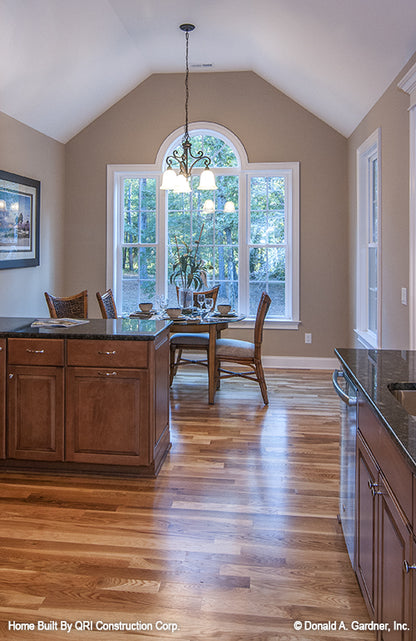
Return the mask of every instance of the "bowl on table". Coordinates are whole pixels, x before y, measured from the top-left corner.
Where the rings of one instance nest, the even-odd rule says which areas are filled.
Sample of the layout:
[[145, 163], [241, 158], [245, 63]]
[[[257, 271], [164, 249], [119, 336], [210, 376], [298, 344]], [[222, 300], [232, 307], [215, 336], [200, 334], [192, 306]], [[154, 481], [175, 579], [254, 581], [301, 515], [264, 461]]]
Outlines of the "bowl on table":
[[139, 306], [140, 310], [145, 313], [150, 313], [151, 309], [152, 311], [153, 304], [150, 302], [143, 302], [145, 303], [140, 303]]
[[173, 319], [178, 318], [182, 313], [182, 309], [179, 307], [171, 307], [166, 309], [166, 312], [169, 317]]
[[231, 310], [231, 305], [229, 304], [218, 304], [217, 307], [217, 309], [221, 316], [222, 315], [227, 315]]

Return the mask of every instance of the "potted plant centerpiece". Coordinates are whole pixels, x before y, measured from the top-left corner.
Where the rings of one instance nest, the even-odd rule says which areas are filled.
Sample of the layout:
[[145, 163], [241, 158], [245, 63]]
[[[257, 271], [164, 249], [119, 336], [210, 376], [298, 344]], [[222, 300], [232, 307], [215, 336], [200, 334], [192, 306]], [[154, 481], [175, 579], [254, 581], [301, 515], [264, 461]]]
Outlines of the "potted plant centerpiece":
[[207, 269], [211, 267], [206, 264], [204, 260], [198, 256], [199, 248], [204, 225], [202, 225], [199, 236], [193, 247], [189, 244], [182, 240], [178, 241], [176, 234], [175, 239], [176, 251], [174, 255], [174, 261], [170, 278], [170, 283], [175, 283], [179, 290], [179, 304], [184, 309], [189, 309], [193, 307], [193, 292], [206, 285], [207, 281]]

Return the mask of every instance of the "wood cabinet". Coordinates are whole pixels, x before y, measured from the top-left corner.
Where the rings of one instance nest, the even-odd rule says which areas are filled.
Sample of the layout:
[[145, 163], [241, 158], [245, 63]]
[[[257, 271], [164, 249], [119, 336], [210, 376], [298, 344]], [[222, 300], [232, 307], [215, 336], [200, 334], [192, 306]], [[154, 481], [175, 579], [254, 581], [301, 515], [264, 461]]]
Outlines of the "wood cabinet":
[[67, 398], [66, 459], [72, 461], [91, 463], [146, 465], [150, 464], [149, 439], [148, 374], [146, 370], [81, 368], [69, 366], [67, 376]]
[[64, 340], [20, 339], [10, 339], [8, 349], [8, 379], [7, 400], [8, 416], [7, 439], [7, 457], [14, 459], [53, 461], [62, 461], [64, 457], [64, 446], [63, 442], [64, 422]]
[[[152, 476], [156, 475], [170, 447], [169, 416], [169, 334], [167, 328], [151, 340], [81, 339], [73, 338], [16, 338], [0, 339], [0, 392], [5, 400], [0, 406], [0, 467], [19, 469], [59, 470], [73, 472], [130, 474]], [[7, 371], [5, 353], [7, 348]]]
[[410, 569], [406, 566], [404, 570], [411, 574], [412, 612], [411, 610], [412, 631], [412, 635], [411, 637], [412, 641], [416, 641], [416, 538], [413, 536], [412, 545], [412, 561]]
[[357, 543], [356, 574], [371, 617], [377, 622], [390, 624], [389, 630], [378, 630], [378, 641], [410, 641], [412, 625], [416, 624], [412, 594], [412, 581], [414, 582], [414, 571], [410, 569], [415, 551], [412, 530], [413, 521], [412, 498], [413, 475], [410, 468], [384, 427], [367, 403], [361, 398], [359, 409], [357, 448]]
[[0, 339], [0, 459], [4, 459], [6, 454], [6, 339]]
[[396, 502], [395, 498], [384, 481], [383, 475], [381, 475], [378, 493], [378, 549], [377, 553], [378, 563], [378, 574], [377, 581], [378, 593], [377, 616], [379, 621], [390, 623], [391, 632], [381, 632], [380, 639], [386, 640], [395, 639], [406, 640], [410, 638], [408, 630], [393, 630], [397, 623], [404, 624], [411, 629], [411, 574], [405, 572], [404, 563], [406, 559], [410, 559], [412, 535], [409, 530], [409, 525]]
[[359, 434], [357, 440], [357, 499], [356, 503], [357, 521], [356, 570], [360, 585], [370, 613], [374, 616], [376, 600], [377, 565], [376, 560], [376, 537], [377, 525], [376, 502], [374, 498], [374, 490], [378, 484], [378, 470], [375, 462], [368, 449]]

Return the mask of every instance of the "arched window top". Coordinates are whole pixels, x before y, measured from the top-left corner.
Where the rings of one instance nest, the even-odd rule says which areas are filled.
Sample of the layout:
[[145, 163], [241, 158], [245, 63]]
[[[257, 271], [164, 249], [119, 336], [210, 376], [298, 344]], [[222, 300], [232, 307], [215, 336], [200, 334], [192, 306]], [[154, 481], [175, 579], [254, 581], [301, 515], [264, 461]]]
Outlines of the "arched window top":
[[[212, 123], [191, 123], [189, 126], [189, 135], [191, 140], [193, 154], [201, 150], [212, 160], [211, 168], [240, 168], [246, 164], [246, 154], [243, 146], [236, 136], [226, 129]], [[171, 156], [174, 150], [182, 151], [181, 144], [183, 140], [183, 128], [181, 127], [170, 135], [162, 144], [159, 150], [156, 164], [164, 165], [167, 156]], [[203, 167], [205, 163], [201, 162], [194, 165], [197, 167]]]
[[[213, 132], [203, 131], [199, 132], [190, 132], [190, 139], [192, 146], [192, 152], [194, 155], [200, 151], [211, 159], [211, 168], [239, 167], [240, 163], [235, 152], [228, 143]], [[181, 139], [175, 147], [179, 154], [182, 154]], [[194, 167], [203, 167], [205, 162], [199, 161]]]

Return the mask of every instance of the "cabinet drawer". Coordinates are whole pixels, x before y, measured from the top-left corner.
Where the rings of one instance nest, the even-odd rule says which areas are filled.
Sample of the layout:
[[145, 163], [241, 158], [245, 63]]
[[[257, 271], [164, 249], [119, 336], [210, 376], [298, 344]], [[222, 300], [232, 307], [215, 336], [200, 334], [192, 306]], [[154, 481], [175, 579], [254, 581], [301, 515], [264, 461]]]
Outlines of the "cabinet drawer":
[[83, 340], [71, 339], [67, 341], [67, 365], [73, 366], [108, 367], [147, 368], [148, 364], [148, 341], [128, 341], [106, 340]]
[[64, 366], [64, 339], [42, 339], [10, 338], [8, 341], [8, 362], [12, 365], [35, 365]]
[[404, 458], [388, 433], [387, 429], [373, 412], [366, 402], [360, 402], [358, 423], [360, 431], [373, 454], [388, 483], [395, 495], [397, 500], [410, 522], [412, 521], [412, 494], [413, 476], [410, 468], [407, 464]]

